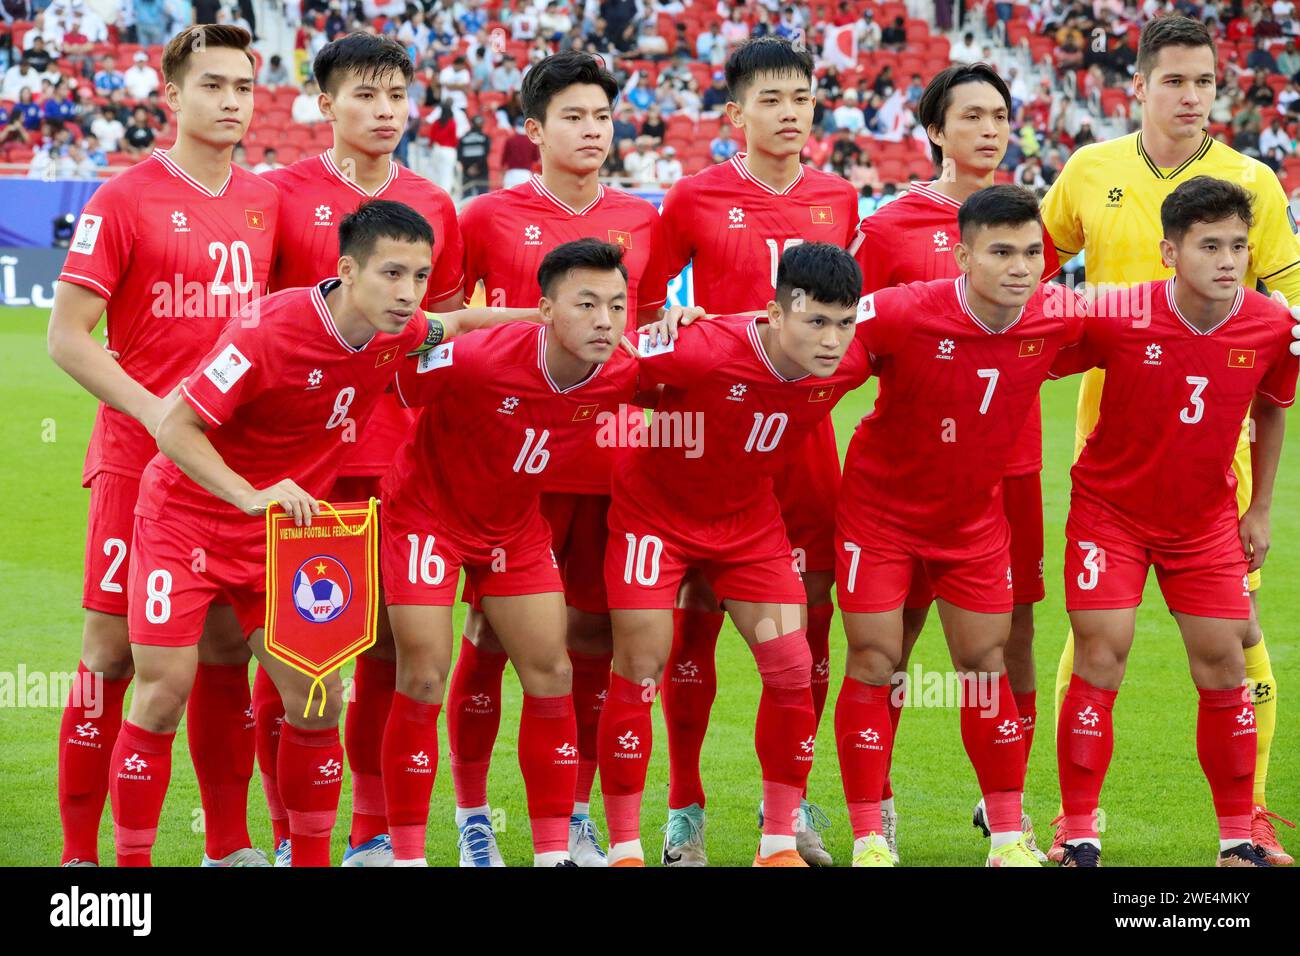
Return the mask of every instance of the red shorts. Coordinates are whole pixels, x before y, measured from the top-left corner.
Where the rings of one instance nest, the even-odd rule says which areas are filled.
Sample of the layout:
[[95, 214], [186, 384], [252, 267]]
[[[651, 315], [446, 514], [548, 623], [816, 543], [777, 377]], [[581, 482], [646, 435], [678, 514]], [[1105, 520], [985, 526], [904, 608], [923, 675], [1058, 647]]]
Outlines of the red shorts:
[[332, 503], [336, 503], [340, 501], [352, 501], [365, 502], [372, 497], [381, 499], [380, 487], [382, 482], [382, 476], [340, 476], [335, 481], [326, 499]]
[[835, 566], [835, 515], [841, 477], [840, 461], [832, 422], [829, 416], [806, 440], [804, 446], [795, 454], [787, 467], [774, 477], [774, 488], [792, 550], [801, 570], [818, 572], [831, 571]]
[[604, 568], [610, 607], [626, 609], [672, 609], [686, 569], [693, 567], [701, 569], [718, 599], [763, 603], [804, 604], [807, 597], [774, 496], [754, 508], [705, 523], [676, 514], [669, 520], [653, 516], [626, 499], [616, 499], [609, 512], [609, 535]]
[[209, 606], [215, 603], [231, 603], [245, 638], [265, 625], [265, 529], [259, 521], [233, 531], [230, 524], [187, 514], [177, 521], [136, 517], [128, 582], [130, 642], [137, 644], [181, 647], [198, 645]]
[[1067, 611], [1130, 608], [1140, 605], [1149, 567], [1154, 565], [1159, 586], [1170, 611], [1201, 617], [1233, 619], [1248, 619], [1250, 608], [1247, 562], [1238, 535], [1235, 507], [1211, 533], [1173, 546], [1149, 547], [1128, 523], [1102, 509], [1075, 499], [1072, 503], [1066, 526], [1065, 586]]
[[127, 588], [131, 540], [135, 521], [134, 510], [139, 490], [139, 479], [101, 471], [91, 480], [83, 584], [83, 609], [126, 617], [128, 611]]
[[1010, 549], [1014, 603], [1018, 605], [1039, 603], [1045, 599], [1044, 565], [1044, 527], [1041, 476], [1037, 471], [1027, 474], [1005, 477], [1002, 483], [1002, 504], [1010, 529]]
[[922, 541], [904, 541], [895, 530], [874, 521], [869, 514], [840, 511], [837, 539], [837, 603], [844, 612], [873, 613], [918, 606], [909, 602], [909, 593], [920, 579], [931, 587], [935, 595], [960, 608], [979, 613], [1008, 613], [1013, 607], [1009, 534], [1005, 521], [998, 522], [995, 533], [966, 537], [959, 546], [941, 548]]
[[604, 579], [604, 562], [608, 532], [607, 517], [610, 505], [610, 496], [572, 493], [546, 493], [541, 496], [541, 512], [552, 532], [552, 548], [559, 562], [567, 604], [577, 610], [596, 615], [608, 615], [608, 602]]
[[430, 512], [417, 506], [389, 505], [381, 522], [380, 561], [387, 605], [450, 606], [455, 603], [456, 586], [461, 568], [466, 571], [465, 602], [478, 609], [482, 596], [512, 596], [563, 591], [563, 585], [551, 545], [551, 530], [537, 512], [521, 531], [508, 540], [495, 545], [459, 543]]

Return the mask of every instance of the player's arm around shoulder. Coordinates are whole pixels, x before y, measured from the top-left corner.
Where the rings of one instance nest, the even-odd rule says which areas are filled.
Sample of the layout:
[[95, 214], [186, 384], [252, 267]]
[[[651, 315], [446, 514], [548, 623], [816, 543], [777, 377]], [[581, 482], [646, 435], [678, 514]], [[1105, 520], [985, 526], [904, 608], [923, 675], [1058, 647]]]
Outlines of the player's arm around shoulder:
[[924, 305], [926, 283], [912, 283], [883, 288], [863, 296], [859, 301], [856, 320], [855, 337], [871, 358], [892, 354], [902, 349]]

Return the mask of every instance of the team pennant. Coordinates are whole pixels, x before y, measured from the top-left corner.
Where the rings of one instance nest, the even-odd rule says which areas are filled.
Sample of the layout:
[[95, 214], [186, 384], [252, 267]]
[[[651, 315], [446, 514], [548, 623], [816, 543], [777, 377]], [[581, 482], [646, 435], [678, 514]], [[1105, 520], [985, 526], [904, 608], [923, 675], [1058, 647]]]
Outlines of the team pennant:
[[1019, 357], [1034, 357], [1039, 355], [1043, 352], [1045, 340], [1041, 338], [1025, 340], [1020, 342], [1019, 349]]
[[834, 386], [819, 386], [812, 389], [809, 393], [809, 402], [820, 402], [829, 401], [832, 397], [834, 393]]
[[264, 213], [259, 210], [246, 210], [245, 211], [247, 226], [252, 229], [263, 230], [265, 229]]
[[295, 527], [292, 516], [279, 507], [268, 508], [267, 521], [265, 646], [270, 654], [313, 679], [305, 718], [318, 685], [322, 695], [318, 714], [323, 714], [325, 701], [324, 678], [375, 643], [379, 596], [377, 563], [378, 549], [377, 500], [372, 498], [365, 502], [322, 503], [322, 512], [309, 527]]
[[834, 225], [834, 221], [832, 208], [829, 206], [809, 206], [812, 222], [816, 224]]
[[598, 408], [598, 404], [586, 404], [578, 407], [575, 411], [572, 421], [577, 422], [586, 421], [592, 419], [595, 415]]
[[632, 249], [632, 237], [630, 233], [625, 231], [610, 229], [608, 232], [608, 241], [626, 250]]
[[1229, 352], [1228, 363], [1230, 367], [1250, 369], [1254, 367], [1256, 351], [1252, 349], [1231, 349]]

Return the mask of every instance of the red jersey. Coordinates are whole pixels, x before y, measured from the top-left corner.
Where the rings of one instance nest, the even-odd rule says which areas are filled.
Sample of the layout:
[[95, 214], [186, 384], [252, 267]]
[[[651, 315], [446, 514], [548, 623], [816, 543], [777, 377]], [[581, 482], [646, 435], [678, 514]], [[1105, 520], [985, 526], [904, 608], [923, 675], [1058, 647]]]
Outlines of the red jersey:
[[400, 449], [383, 485], [385, 501], [396, 507], [406, 498], [436, 502], [439, 518], [465, 547], [478, 542], [490, 547], [517, 534], [537, 508], [541, 491], [555, 489], [547, 479], [550, 472], [596, 443], [596, 431], [635, 394], [636, 361], [620, 348], [581, 381], [563, 390], [552, 380], [545, 363], [547, 327], [519, 321], [469, 333], [426, 354], [418, 363], [404, 363], [397, 378], [397, 396], [408, 407], [425, 405], [410, 436]]
[[996, 496], [1016, 440], [1058, 350], [1080, 338], [1085, 304], [1076, 294], [1058, 285], [1041, 285], [1011, 325], [996, 333], [985, 326], [966, 304], [964, 278], [890, 287], [862, 299], [857, 336], [872, 356], [881, 383], [874, 411], [858, 425], [847, 454], [840, 499], [913, 536], [943, 541], [980, 534], [1002, 515]]
[[1173, 298], [1174, 278], [1148, 283], [1099, 298], [1085, 322], [1082, 343], [1060, 355], [1051, 372], [1059, 376], [1098, 366], [1107, 370], [1098, 423], [1072, 470], [1072, 494], [1120, 516], [1155, 546], [1181, 541], [1207, 530], [1226, 514], [1235, 519], [1235, 479], [1231, 467], [1243, 422], [1256, 395], [1285, 408], [1294, 402], [1299, 359], [1289, 353], [1292, 321], [1286, 309], [1253, 290], [1241, 290], [1227, 318], [1208, 332], [1199, 332], [1180, 313]]
[[[957, 213], [962, 203], [935, 190], [932, 183], [912, 183], [905, 196], [884, 206], [860, 222], [850, 249], [862, 270], [864, 295], [898, 284], [957, 278], [961, 274], [952, 250], [960, 239]], [[1040, 402], [1035, 402], [1027, 418], [1024, 431], [1017, 442], [1007, 472], [1008, 477], [1036, 473], [1042, 470], [1042, 427]], [[1044, 277], [1049, 277], [1060, 269], [1054, 244], [1044, 229]]]
[[[79, 221], [59, 280], [81, 286], [106, 299], [108, 347], [119, 353], [122, 370], [156, 396], [170, 392], [208, 350], [226, 322], [266, 291], [273, 257], [279, 201], [274, 187], [235, 165], [223, 187], [214, 194], [174, 164], [162, 149], [148, 158], [108, 181], [92, 195]], [[100, 471], [136, 478], [157, 452], [156, 442], [136, 419], [100, 403], [82, 474], [85, 485]]]
[[[583, 210], [575, 210], [550, 192], [536, 175], [527, 182], [507, 190], [496, 190], [475, 198], [461, 212], [461, 227], [465, 238], [465, 294], [467, 303], [480, 279], [484, 282], [487, 306], [535, 309], [541, 296], [536, 276], [543, 257], [558, 245], [580, 238], [597, 238], [624, 246], [623, 263], [628, 271], [627, 331], [634, 331], [638, 311], [660, 307], [666, 300], [665, 280], [648, 275], [652, 250], [658, 240], [660, 217], [651, 203], [620, 190], [601, 186], [596, 199]], [[609, 451], [596, 445], [594, 440], [584, 449], [547, 469], [546, 491], [609, 494]]]
[[669, 189], [662, 204], [663, 236], [654, 267], [666, 281], [692, 262], [693, 303], [711, 313], [737, 313], [764, 309], [773, 296], [780, 255], [790, 246], [806, 242], [828, 242], [843, 248], [849, 245], [857, 223], [857, 193], [843, 178], [801, 165], [797, 178], [780, 193], [752, 175], [744, 163], [745, 153], [738, 153], [729, 160], [682, 179]]
[[[428, 330], [425, 317], [418, 313], [399, 334], [378, 333], [357, 349], [340, 336], [323, 298], [339, 280], [329, 280], [317, 286], [274, 293], [260, 303], [259, 322], [246, 324], [239, 318], [228, 324], [210, 351], [181, 385], [181, 396], [209, 426], [208, 437], [227, 465], [258, 489], [288, 477], [317, 498], [326, 495], [338, 475], [343, 450], [364, 427], [378, 400], [392, 382], [397, 368], [407, 363], [402, 356], [422, 343]], [[136, 514], [148, 518], [173, 517], [178, 510], [203, 513], [240, 528], [261, 529], [263, 520], [246, 515], [198, 486], [171, 460], [158, 453], [144, 471]]]
[[762, 345], [758, 320], [751, 316], [723, 316], [684, 328], [676, 341], [651, 348], [647, 340], [642, 341], [641, 388], [664, 384], [652, 419], [631, 453], [620, 456], [615, 468], [618, 491], [660, 510], [665, 518], [680, 520], [683, 515], [709, 520], [743, 511], [773, 492], [772, 477], [785, 468], [841, 397], [861, 385], [870, 373], [867, 353], [855, 339], [834, 374], [823, 379], [809, 374], [786, 380], [772, 364]]
[[[431, 225], [435, 236], [433, 267], [423, 305], [427, 309], [460, 292], [463, 284], [463, 246], [454, 204], [447, 193], [424, 178], [393, 161], [387, 182], [372, 194], [342, 173], [329, 151], [262, 175], [280, 191], [281, 207], [277, 255], [271, 281], [273, 290], [310, 286], [336, 274], [339, 252], [338, 223], [367, 199], [378, 198], [401, 202], [418, 211]], [[379, 476], [386, 473], [396, 449], [406, 435], [415, 416], [389, 396], [382, 399], [368, 426], [346, 454], [341, 476]]]

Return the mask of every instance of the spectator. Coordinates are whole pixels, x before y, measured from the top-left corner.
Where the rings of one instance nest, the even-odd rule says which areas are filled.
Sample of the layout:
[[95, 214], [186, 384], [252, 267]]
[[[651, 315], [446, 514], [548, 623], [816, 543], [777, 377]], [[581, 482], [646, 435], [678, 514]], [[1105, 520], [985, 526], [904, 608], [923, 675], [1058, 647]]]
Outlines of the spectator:
[[872, 214], [876, 208], [876, 200], [873, 188], [869, 185], [864, 185], [860, 191], [858, 199], [858, 217], [860, 220], [865, 218]]
[[862, 18], [858, 22], [856, 32], [859, 50], [874, 51], [878, 49], [882, 41], [882, 29], [874, 19], [874, 8], [868, 7], [863, 11]]
[[247, 160], [246, 150], [243, 145], [236, 145], [233, 150], [231, 159], [232, 165], [251, 172], [251, 169]]
[[453, 62], [441, 70], [439, 76], [439, 81], [443, 91], [444, 100], [450, 100], [453, 108], [462, 111], [468, 109], [468, 95], [471, 79], [466, 57], [462, 55], [457, 55]]
[[115, 111], [111, 105], [104, 105], [101, 110], [100, 116], [91, 122], [91, 131], [98, 139], [107, 153], [114, 153], [119, 151], [121, 141], [125, 134], [124, 126], [118, 118]]
[[713, 63], [715, 47], [725, 56], [725, 42], [714, 23], [709, 23], [706, 28], [697, 35], [695, 53], [698, 60], [705, 63]]
[[654, 145], [661, 143], [666, 133], [666, 125], [663, 120], [661, 111], [658, 106], [651, 106], [647, 111], [646, 116], [641, 126], [640, 135], [650, 137]]
[[431, 178], [434, 183], [449, 193], [454, 185], [457, 156], [458, 135], [454, 104], [451, 98], [446, 98], [429, 118], [428, 139], [432, 147], [433, 159]]
[[489, 191], [489, 157], [491, 146], [491, 139], [483, 132], [484, 119], [482, 114], [477, 114], [471, 120], [471, 128], [457, 143], [457, 158], [460, 164], [462, 183], [462, 196], [471, 197]]
[[1054, 147], [1046, 151], [1041, 171], [1044, 182], [1049, 187], [1055, 182], [1065, 162], [1060, 148]]
[[527, 181], [531, 175], [533, 166], [540, 161], [540, 153], [538, 147], [531, 141], [524, 131], [524, 123], [521, 118], [516, 124], [514, 133], [506, 140], [503, 148], [502, 163], [504, 171], [503, 188], [509, 188]]
[[640, 57], [656, 61], [662, 60], [668, 56], [669, 50], [667, 40], [656, 33], [656, 25], [650, 18], [642, 21], [636, 45], [637, 52]]
[[96, 168], [103, 168], [107, 167], [108, 163], [107, 155], [101, 146], [97, 138], [92, 135], [87, 135], [83, 141], [83, 146], [87, 157]]
[[1280, 169], [1287, 157], [1291, 155], [1294, 150], [1294, 144], [1281, 123], [1280, 118], [1274, 117], [1270, 122], [1269, 127], [1259, 135], [1259, 146], [1260, 158], [1275, 172]]
[[553, 42], [561, 39], [573, 26], [573, 20], [557, 0], [549, 0], [539, 18], [539, 30], [542, 36]]
[[1300, 70], [1300, 52], [1297, 51], [1294, 39], [1288, 38], [1282, 51], [1276, 58], [1278, 72], [1289, 78], [1295, 79]]
[[683, 177], [683, 168], [681, 163], [676, 157], [676, 152], [674, 146], [664, 146], [662, 153], [662, 157], [657, 161], [655, 169], [655, 177], [659, 185], [663, 187], [670, 187]]
[[974, 33], [966, 32], [960, 44], [954, 44], [950, 49], [950, 63], [955, 64], [968, 65], [977, 62], [980, 58], [980, 51], [974, 42]]
[[849, 164], [847, 179], [860, 193], [865, 189], [871, 194], [881, 185], [880, 175], [869, 155], [861, 153], [856, 160]]
[[32, 0], [0, 0], [0, 22], [11, 23], [15, 21], [31, 21], [33, 17]]
[[1276, 104], [1278, 109], [1285, 113], [1300, 113], [1300, 89], [1295, 80], [1291, 80], [1283, 90], [1279, 91]]
[[1268, 48], [1265, 40], [1259, 37], [1258, 32], [1254, 48], [1247, 57], [1246, 68], [1258, 72], [1265, 72], [1271, 74], [1280, 73], [1279, 65]]
[[519, 68], [517, 62], [513, 56], [505, 56], [497, 66], [491, 71], [489, 83], [490, 89], [495, 92], [507, 94], [519, 89], [522, 81], [522, 73]]
[[906, 39], [905, 18], [900, 15], [895, 17], [892, 25], [883, 29], [881, 37], [881, 44], [883, 48], [901, 51], [906, 45]]
[[656, 177], [656, 168], [659, 158], [658, 154], [653, 150], [654, 142], [650, 137], [643, 135], [637, 138], [635, 151], [628, 154], [623, 161], [625, 172], [632, 185], [641, 186], [654, 184]]
[[699, 82], [692, 77], [686, 81], [684, 88], [679, 91], [676, 98], [678, 110], [681, 114], [691, 117], [693, 121], [698, 122], [702, 109], [702, 99], [699, 88]]
[[30, 134], [24, 125], [22, 111], [16, 108], [12, 113], [6, 114], [4, 109], [0, 106], [0, 115], [4, 116], [0, 130], [0, 147], [14, 142], [25, 144], [30, 142]]
[[273, 54], [263, 67], [258, 82], [265, 86], [274, 87], [289, 85], [292, 81], [290, 75], [279, 54]]
[[831, 139], [821, 126], [814, 124], [809, 137], [801, 153], [801, 159], [810, 166], [818, 169], [825, 170], [829, 160], [833, 144]]
[[139, 101], [145, 100], [150, 93], [160, 88], [160, 80], [158, 74], [148, 62], [148, 55], [142, 51], [137, 51], [133, 58], [133, 64], [125, 73], [123, 77], [125, 88], [130, 98]]
[[49, 72], [53, 57], [47, 48], [43, 37], [38, 35], [34, 38], [31, 48], [23, 52], [23, 57], [29, 61], [38, 72], [45, 73]]
[[905, 98], [908, 103], [915, 104], [919, 104], [920, 99], [924, 91], [924, 83], [923, 85], [921, 74], [913, 73], [905, 94]]
[[252, 170], [255, 174], [259, 174], [283, 168], [283, 164], [278, 161], [278, 155], [276, 149], [272, 147], [267, 147], [263, 152], [262, 160], [254, 166]]
[[750, 36], [749, 26], [743, 20], [743, 9], [739, 4], [731, 8], [729, 18], [722, 23], [721, 34], [727, 48], [732, 48]]
[[93, 79], [96, 91], [101, 95], [107, 95], [114, 90], [125, 88], [125, 79], [122, 73], [116, 70], [111, 56], [105, 55], [100, 60], [99, 69], [94, 75]]
[[1097, 141], [1091, 126], [1091, 121], [1090, 117], [1085, 116], [1080, 119], [1080, 123], [1078, 131], [1074, 136], [1075, 141], [1074, 146], [1076, 150]]
[[632, 103], [637, 110], [646, 110], [654, 103], [655, 91], [654, 87], [651, 83], [648, 70], [642, 69], [632, 76], [624, 90], [624, 94], [628, 101]]
[[623, 142], [633, 142], [638, 134], [635, 124], [635, 111], [629, 102], [621, 103], [613, 120], [613, 132], [612, 136], [613, 152], [618, 153]]
[[702, 109], [707, 112], [721, 112], [730, 98], [724, 71], [715, 71], [712, 76], [712, 83], [704, 92], [702, 100]]
[[837, 131], [845, 131], [851, 134], [855, 134], [865, 128], [866, 124], [864, 115], [858, 104], [858, 93], [854, 90], [845, 90], [841, 104], [833, 113], [834, 124]]
[[149, 124], [148, 110], [142, 106], [137, 106], [133, 112], [131, 120], [125, 131], [123, 141], [123, 151], [135, 159], [140, 159], [149, 154], [153, 148], [155, 135]]
[[537, 36], [538, 28], [538, 17], [534, 9], [530, 6], [525, 6], [513, 13], [509, 18], [508, 22], [511, 32], [511, 39], [517, 42], [530, 42]]
[[303, 91], [296, 96], [291, 106], [291, 116], [294, 123], [301, 124], [313, 124], [321, 122], [325, 119], [320, 112], [318, 101], [319, 97], [319, 89], [314, 80], [309, 78], [304, 85]]
[[1283, 32], [1281, 24], [1275, 19], [1271, 10], [1266, 5], [1259, 20], [1255, 25], [1254, 35], [1258, 38], [1274, 38], [1282, 36]]
[[76, 119], [77, 111], [77, 103], [74, 93], [64, 80], [60, 80], [59, 84], [45, 100], [42, 105], [42, 117], [53, 122], [58, 126], [61, 126]]
[[1041, 166], [1039, 160], [1035, 157], [1027, 159], [1016, 168], [1013, 175], [1016, 184], [1032, 191], [1042, 188], [1046, 188], [1047, 184], [1042, 175]]
[[1234, 119], [1235, 132], [1230, 145], [1239, 152], [1252, 157], [1262, 159], [1260, 148], [1261, 142], [1259, 117], [1257, 112], [1241, 124], [1237, 126]]
[[882, 68], [876, 77], [872, 85], [872, 91], [876, 94], [882, 97], [888, 98], [893, 92], [895, 88], [895, 83], [892, 71], [892, 65], [886, 64]]
[[843, 177], [847, 177], [849, 167], [860, 160], [862, 153], [861, 147], [856, 143], [850, 130], [846, 128], [840, 128], [837, 132], [830, 156], [830, 164], [833, 171]]
[[[162, 106], [161, 95], [159, 91], [154, 91], [147, 96], [145, 105], [149, 112], [151, 120], [151, 124], [155, 130], [163, 130], [168, 124], [168, 115]], [[88, 88], [83, 87], [84, 91], [89, 95]]]
[[34, 68], [28, 59], [24, 58], [16, 65], [9, 67], [5, 74], [0, 99], [8, 101], [18, 101], [21, 90], [26, 89], [32, 93], [39, 92], [41, 81], [46, 77]]
[[833, 132], [835, 128], [833, 113], [834, 108], [832, 103], [832, 99], [828, 91], [819, 87], [816, 93], [816, 99], [814, 103], [813, 124], [824, 127], [829, 132]]
[[1273, 107], [1275, 95], [1262, 73], [1256, 73], [1255, 77], [1250, 88], [1247, 92], [1247, 99], [1262, 108]]
[[713, 163], [720, 163], [727, 161], [739, 151], [739, 144], [733, 139], [731, 127], [728, 122], [724, 122], [719, 128], [717, 136], [710, 142], [710, 155]]
[[132, 0], [132, 8], [135, 18], [136, 39], [142, 46], [155, 46], [164, 44], [171, 34], [169, 30], [170, 20], [165, 0]]

